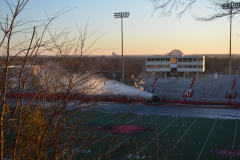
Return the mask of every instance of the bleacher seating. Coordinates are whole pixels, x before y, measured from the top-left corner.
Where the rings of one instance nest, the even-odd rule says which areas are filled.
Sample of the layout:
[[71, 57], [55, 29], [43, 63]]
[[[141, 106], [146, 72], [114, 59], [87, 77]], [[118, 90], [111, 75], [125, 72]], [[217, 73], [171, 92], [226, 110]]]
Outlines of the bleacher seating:
[[150, 78], [146, 78], [146, 80], [144, 90], [146, 91], [148, 87], [151, 87], [155, 80], [156, 79]]
[[185, 90], [189, 89], [190, 86], [192, 82], [193, 78], [179, 79], [169, 79], [159, 78], [153, 88], [155, 89], [154, 94], [157, 94], [161, 96], [169, 96], [178, 97], [182, 97], [183, 94]]
[[[193, 93], [192, 98], [193, 99], [214, 99], [214, 101], [217, 99], [225, 99], [227, 91], [228, 93], [232, 88], [232, 87], [234, 79], [236, 79], [236, 82], [234, 90], [238, 93], [237, 94], [236, 100], [240, 100], [240, 76], [232, 75], [219, 75], [215, 79], [213, 75], [199, 75], [199, 79], [196, 79], [192, 88]], [[166, 80], [163, 78], [159, 78], [153, 88], [154, 88], [154, 94], [157, 94], [163, 97], [169, 97], [177, 98], [177, 97], [181, 98], [184, 92], [185, 91], [189, 89], [193, 80], [193, 78], [187, 78], [183, 79], [183, 78], [168, 77]], [[146, 80], [145, 89], [152, 86], [153, 83], [155, 79], [151, 78], [147, 78]]]
[[236, 77], [236, 81], [235, 88], [234, 89], [236, 93], [237, 91], [237, 94], [236, 99], [239, 100], [240, 100], [240, 75], [239, 75], [237, 76]]
[[236, 77], [235, 76], [223, 75], [218, 75], [217, 79], [212, 76], [203, 76], [197, 80], [195, 82], [192, 89], [194, 91], [193, 98], [214, 98], [225, 99], [226, 93], [227, 92], [232, 88], [233, 81]]

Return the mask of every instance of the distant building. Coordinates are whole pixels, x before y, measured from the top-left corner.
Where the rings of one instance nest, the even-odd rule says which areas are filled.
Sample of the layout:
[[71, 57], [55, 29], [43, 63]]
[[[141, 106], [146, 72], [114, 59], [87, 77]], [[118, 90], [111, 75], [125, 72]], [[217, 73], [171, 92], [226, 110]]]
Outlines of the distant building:
[[165, 74], [165, 78], [168, 76], [183, 76], [185, 79], [185, 75], [187, 72], [187, 74], [191, 73], [192, 74], [196, 73], [196, 78], [198, 78], [198, 73], [204, 72], [205, 70], [205, 56], [184, 56], [182, 52], [178, 50], [172, 50], [168, 55], [164, 56], [156, 56], [146, 57], [146, 71], [149, 72], [159, 73], [163, 73]]
[[112, 57], [117, 57], [117, 53], [116, 55], [114, 51], [112, 54]]

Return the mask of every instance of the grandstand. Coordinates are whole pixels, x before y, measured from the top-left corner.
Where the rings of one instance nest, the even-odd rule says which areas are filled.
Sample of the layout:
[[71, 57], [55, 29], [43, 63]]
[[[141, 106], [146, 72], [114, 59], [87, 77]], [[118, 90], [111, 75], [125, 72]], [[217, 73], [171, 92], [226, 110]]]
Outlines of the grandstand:
[[235, 95], [237, 100], [240, 100], [240, 75], [237, 75], [236, 78], [236, 82], [234, 90], [235, 91]]
[[205, 75], [201, 74], [205, 71], [205, 56], [199, 56], [201, 55], [193, 56], [186, 56], [179, 50], [174, 50], [164, 56], [156, 56], [146, 57], [146, 71], [151, 74], [146, 80], [144, 89], [148, 92], [159, 95], [161, 97], [171, 101], [180, 102], [210, 102], [226, 104], [234, 103], [235, 104], [240, 105], [240, 76], [236, 75], [220, 75], [216, 74], [212, 75]]
[[192, 89], [194, 92], [192, 97], [195, 98], [217, 98], [224, 99], [226, 98], [226, 94], [232, 88], [233, 82], [236, 77], [236, 76], [223, 75], [219, 75], [217, 78], [213, 78], [215, 77], [211, 75], [204, 75], [206, 76], [201, 76], [201, 78], [197, 79], [194, 84]]
[[[236, 75], [199, 75], [198, 79], [194, 78], [171, 77], [167, 77], [167, 79], [163, 78], [157, 78], [153, 79], [152, 77], [147, 78], [145, 85], [145, 88], [147, 88], [147, 91], [151, 91], [151, 93], [159, 95], [159, 96], [168, 100], [180, 101], [197, 102], [213, 102], [226, 103], [224, 104], [231, 103], [240, 103], [240, 76]], [[189, 94], [185, 95], [188, 90]]]
[[188, 90], [192, 82], [193, 78], [181, 79], [170, 79], [158, 78], [154, 86], [154, 93], [163, 96], [161, 97], [167, 96], [182, 97], [182, 96], [186, 90]]

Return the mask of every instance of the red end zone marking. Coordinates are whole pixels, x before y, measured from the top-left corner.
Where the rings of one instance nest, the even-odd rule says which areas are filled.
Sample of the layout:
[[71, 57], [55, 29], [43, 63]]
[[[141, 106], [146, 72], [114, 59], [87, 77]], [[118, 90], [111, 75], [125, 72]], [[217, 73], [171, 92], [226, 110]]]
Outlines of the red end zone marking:
[[[110, 133], [102, 137], [96, 141], [92, 143], [86, 147], [76, 152], [69, 157], [68, 158], [68, 159], [76, 155], [82, 151], [85, 150], [98, 142], [103, 139], [112, 134], [113, 133]], [[126, 124], [125, 125], [129, 124], [136, 120], [142, 116], [144, 115], [141, 115], [137, 117], [131, 121]], [[67, 160], [66, 158], [65, 160]]]
[[98, 125], [94, 126], [93, 124], [93, 126], [89, 125], [90, 128], [94, 130], [105, 132], [119, 133], [123, 134], [132, 135], [137, 135], [138, 132], [142, 132], [149, 131], [148, 127], [144, 125]]
[[211, 151], [213, 153], [219, 155], [225, 156], [236, 157], [240, 157], [240, 150], [230, 149], [215, 149]]

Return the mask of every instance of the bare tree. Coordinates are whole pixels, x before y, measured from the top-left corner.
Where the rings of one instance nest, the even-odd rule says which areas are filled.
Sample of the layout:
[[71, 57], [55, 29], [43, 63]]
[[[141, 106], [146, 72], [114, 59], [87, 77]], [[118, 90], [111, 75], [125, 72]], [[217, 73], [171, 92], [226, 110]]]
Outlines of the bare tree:
[[[62, 10], [44, 20], [27, 21], [17, 18], [29, 1], [27, 0], [18, 0], [16, 4], [12, 4], [5, 0], [6, 4], [8, 5], [11, 12], [11, 16], [1, 17], [0, 27], [3, 36], [0, 45], [2, 56], [1, 60], [4, 64], [1, 68], [1, 102], [0, 129], [1, 134], [0, 139], [0, 159], [6, 156], [12, 159], [40, 159], [47, 156], [46, 150], [53, 150], [53, 160], [65, 155], [67, 148], [73, 144], [75, 135], [74, 131], [84, 126], [84, 122], [82, 118], [89, 114], [88, 112], [80, 118], [77, 118], [72, 125], [68, 120], [84, 108], [91, 108], [92, 103], [87, 103], [84, 105], [79, 104], [74, 107], [69, 114], [67, 108], [72, 97], [84, 97], [92, 92], [95, 86], [102, 81], [97, 75], [100, 71], [95, 71], [86, 74], [82, 72], [76, 73], [86, 56], [90, 55], [94, 51], [92, 47], [99, 38], [87, 45], [85, 43], [92, 34], [88, 34], [87, 27], [82, 31], [79, 29], [79, 36], [71, 39], [68, 38], [68, 31], [63, 31], [58, 34], [53, 34], [48, 27], [53, 20], [69, 10]], [[55, 53], [55, 61], [44, 62], [44, 66], [39, 66], [35, 64], [36, 58], [42, 54], [47, 52]], [[16, 44], [14, 40], [15, 35], [24, 37]], [[15, 99], [9, 99], [8, 92], [15, 95]], [[75, 60], [74, 66], [69, 60]], [[44, 37], [47, 33], [51, 38]], [[30, 94], [30, 100], [25, 100]]]
[[[12, 16], [1, 17], [0, 26], [2, 37], [0, 45], [0, 50], [2, 55], [1, 62], [1, 73], [0, 81], [1, 93], [0, 138], [0, 159], [7, 157], [14, 159], [57, 159], [72, 158], [90, 146], [94, 145], [96, 140], [95, 132], [88, 132], [86, 123], [95, 117], [96, 112], [89, 112], [94, 107], [99, 105], [91, 96], [95, 97], [100, 93], [104, 93], [104, 79], [100, 74], [102, 70], [107, 70], [107, 65], [87, 72], [81, 69], [83, 64], [88, 56], [96, 50], [92, 47], [99, 38], [89, 43], [86, 42], [94, 33], [88, 33], [87, 26], [82, 30], [76, 25], [78, 29], [78, 35], [71, 39], [68, 31], [64, 30], [58, 34], [52, 32], [49, 26], [54, 20], [69, 10], [61, 10], [52, 16], [48, 16], [43, 20], [33, 20], [19, 19], [19, 14], [23, 12], [29, 1], [27, 0], [18, 0], [16, 4], [12, 4], [5, 0], [5, 2], [9, 7]], [[53, 58], [47, 61], [42, 61], [41, 66], [35, 62], [45, 53], [55, 54]], [[99, 154], [101, 158], [111, 157], [116, 150], [108, 151], [103, 155]], [[129, 113], [126, 113], [119, 124], [125, 124]], [[76, 150], [72, 149], [77, 143], [81, 143], [81, 147]], [[14, 36], [23, 37], [16, 44]], [[116, 132], [110, 139], [109, 144], [113, 141]], [[73, 100], [80, 100], [73, 103]]]
[[182, 0], [184, 1], [178, 0], [151, 0], [151, 3], [152, 1], [154, 7], [153, 12], [154, 13], [159, 11], [160, 12], [159, 17], [171, 16], [172, 11], [176, 10], [180, 8], [180, 10], [177, 14], [177, 18], [179, 18], [183, 15], [186, 10], [191, 8], [192, 6], [197, 0]]
[[[188, 9], [190, 10], [193, 5], [198, 1], [196, 0], [155, 0], [151, 0], [152, 4], [153, 4], [154, 8], [153, 12], [156, 13], [156, 12], [160, 12], [159, 17], [171, 16], [169, 15], [171, 15], [173, 11], [177, 10], [177, 18], [181, 18], [181, 17]], [[206, 8], [209, 8], [216, 12], [215, 13], [211, 15], [205, 17], [203, 16], [195, 16], [193, 17], [197, 20], [204, 21], [210, 21], [219, 18], [229, 16], [230, 14], [235, 15], [235, 14], [239, 14], [240, 10], [240, 9], [233, 9], [232, 13], [230, 13], [230, 8], [229, 10], [225, 10], [222, 8], [222, 4], [227, 3], [229, 3], [229, 1], [223, 0], [217, 1], [213, 0], [209, 0], [209, 2], [210, 6], [206, 6]]]

